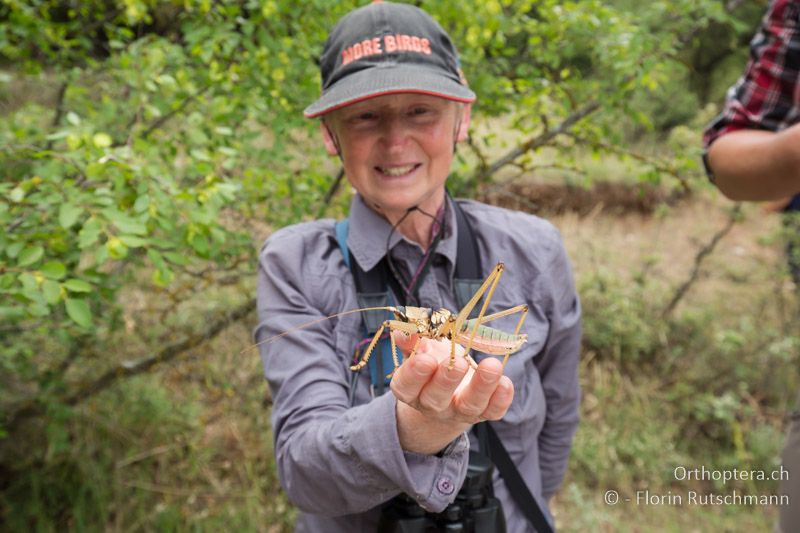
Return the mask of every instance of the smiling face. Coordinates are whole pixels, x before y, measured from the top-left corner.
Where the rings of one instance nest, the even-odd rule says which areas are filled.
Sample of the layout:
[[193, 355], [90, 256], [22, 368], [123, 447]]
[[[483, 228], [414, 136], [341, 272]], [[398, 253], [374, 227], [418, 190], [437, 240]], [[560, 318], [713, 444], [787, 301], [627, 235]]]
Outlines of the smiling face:
[[391, 220], [405, 213], [410, 207], [417, 206], [429, 212], [435, 212], [442, 203], [444, 196], [444, 185], [452, 164], [454, 143], [467, 137], [470, 114], [470, 107], [440, 97], [411, 93], [401, 93], [376, 97], [346, 106], [327, 115], [322, 127], [326, 148], [332, 155], [340, 152], [346, 176], [368, 205]]

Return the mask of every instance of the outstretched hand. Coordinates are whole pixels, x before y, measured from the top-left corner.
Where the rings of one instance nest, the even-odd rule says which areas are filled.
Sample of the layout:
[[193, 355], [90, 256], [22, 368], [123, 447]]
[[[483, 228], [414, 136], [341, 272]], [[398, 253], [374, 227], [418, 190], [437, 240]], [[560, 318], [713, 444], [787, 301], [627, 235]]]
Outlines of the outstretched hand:
[[[484, 420], [498, 420], [504, 416], [513, 399], [514, 389], [511, 380], [503, 374], [502, 362], [494, 358], [485, 358], [474, 371], [463, 356], [463, 347], [456, 345], [456, 358], [454, 368], [449, 369], [451, 343], [446, 340], [435, 341], [428, 338], [421, 338], [414, 356], [405, 359], [403, 364], [396, 370], [391, 382], [391, 388], [397, 400], [397, 423], [401, 446], [408, 451], [430, 454], [438, 452], [471, 425]], [[408, 336], [398, 332], [393, 334], [398, 347], [407, 355], [416, 343], [416, 336]]]

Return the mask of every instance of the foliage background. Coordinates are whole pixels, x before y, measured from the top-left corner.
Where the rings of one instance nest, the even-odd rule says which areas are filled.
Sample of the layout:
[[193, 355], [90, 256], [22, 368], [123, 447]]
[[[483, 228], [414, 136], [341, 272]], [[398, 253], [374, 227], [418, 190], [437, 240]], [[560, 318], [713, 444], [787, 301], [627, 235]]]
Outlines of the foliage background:
[[[337, 163], [323, 155], [314, 123], [303, 120], [301, 110], [319, 93], [316, 60], [329, 27], [359, 2], [195, 1], [5, 1], [0, 4], [0, 328], [0, 524], [9, 529], [289, 529], [294, 512], [279, 491], [270, 449], [269, 404], [255, 352], [245, 352], [254, 318], [252, 300], [257, 245], [274, 229], [309, 218], [343, 215], [350, 193], [336, 186]], [[770, 520], [772, 509], [622, 509], [602, 505], [604, 490], [677, 490], [668, 465], [767, 468], [776, 464], [784, 422], [797, 382], [796, 302], [781, 267], [780, 235], [750, 208], [734, 212], [707, 187], [699, 166], [699, 134], [746, 60], [746, 45], [767, 5], [757, 1], [680, 0], [639, 3], [625, 0], [441, 2], [417, 2], [444, 25], [461, 49], [463, 68], [478, 96], [471, 142], [462, 148], [450, 183], [456, 194], [544, 210], [520, 185], [550, 183], [597, 192], [598, 183], [613, 180], [641, 196], [665, 190], [645, 217], [618, 217], [602, 232], [597, 212], [584, 218], [556, 215], [576, 266], [585, 313], [583, 426], [578, 434], [569, 476], [555, 508], [563, 528], [630, 527], [625, 518], [636, 512], [652, 527], [693, 523], [708, 528], [753, 527]], [[718, 240], [737, 237], [740, 243], [756, 243], [766, 249], [710, 270]], [[774, 493], [775, 486], [744, 484], [739, 489]], [[614, 241], [611, 235], [622, 227], [634, 240]], [[689, 217], [691, 226], [670, 227], [679, 217]], [[691, 242], [670, 241], [674, 231]]]

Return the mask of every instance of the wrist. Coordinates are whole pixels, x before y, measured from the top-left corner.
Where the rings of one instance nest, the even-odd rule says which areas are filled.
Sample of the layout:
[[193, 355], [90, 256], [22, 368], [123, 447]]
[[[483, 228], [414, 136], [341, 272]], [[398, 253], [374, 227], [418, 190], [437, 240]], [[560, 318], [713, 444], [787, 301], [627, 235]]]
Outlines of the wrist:
[[397, 401], [396, 408], [397, 428], [398, 436], [401, 447], [404, 451], [427, 455], [437, 454], [444, 450], [449, 444], [471, 426], [466, 423], [449, 420], [439, 420], [426, 415], [405, 403]]

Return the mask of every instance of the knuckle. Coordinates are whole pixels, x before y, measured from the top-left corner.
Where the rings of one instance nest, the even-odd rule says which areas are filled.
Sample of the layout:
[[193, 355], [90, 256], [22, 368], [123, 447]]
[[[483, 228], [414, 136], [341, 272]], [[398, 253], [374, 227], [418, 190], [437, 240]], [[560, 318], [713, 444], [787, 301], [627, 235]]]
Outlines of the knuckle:
[[416, 395], [406, 390], [398, 384], [395, 384], [395, 380], [393, 379], [390, 387], [395, 397], [400, 401], [407, 404], [411, 404], [416, 398]]
[[457, 411], [462, 417], [473, 419], [477, 417], [483, 413], [486, 407], [471, 401], [463, 401], [458, 404]]
[[432, 413], [437, 413], [437, 414], [445, 412], [449, 406], [449, 398], [446, 398], [435, 395], [428, 394], [420, 397], [420, 406], [425, 412]]
[[498, 420], [502, 419], [505, 414], [506, 409], [499, 408], [490, 406], [481, 414], [480, 418], [484, 420]]

